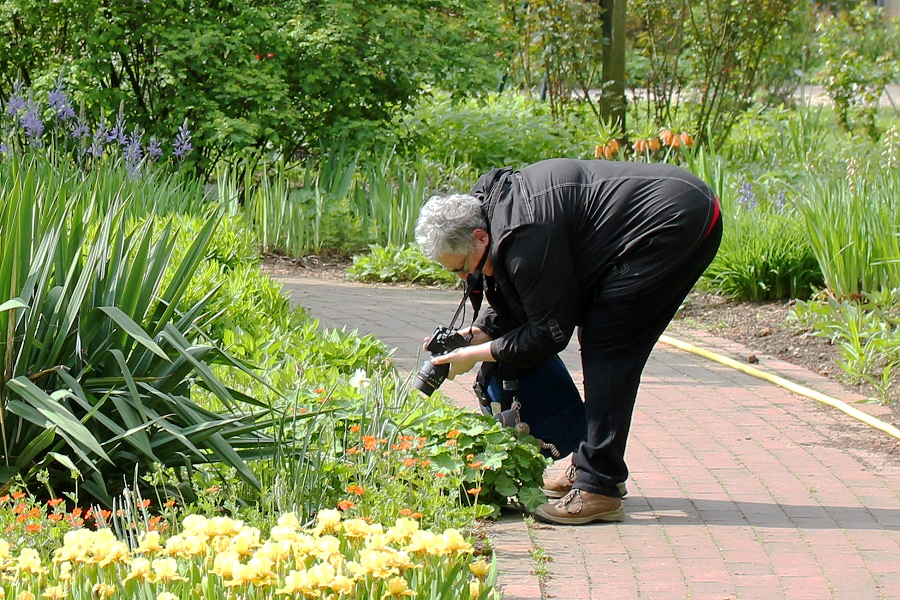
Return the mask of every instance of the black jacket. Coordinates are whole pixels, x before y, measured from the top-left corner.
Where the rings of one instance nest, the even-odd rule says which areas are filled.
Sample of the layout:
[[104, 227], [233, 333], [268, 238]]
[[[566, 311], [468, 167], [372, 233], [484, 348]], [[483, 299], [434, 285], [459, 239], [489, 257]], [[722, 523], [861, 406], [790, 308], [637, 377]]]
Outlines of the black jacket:
[[714, 197], [710, 188], [693, 174], [672, 165], [605, 161], [550, 159], [517, 170], [496, 168], [481, 177], [470, 193], [482, 200], [491, 238], [492, 278], [487, 278], [485, 294], [491, 304], [476, 324], [496, 338], [491, 347], [495, 360], [521, 367], [531, 366], [563, 350], [594, 298], [622, 302], [678, 264], [707, 234], [714, 218]]

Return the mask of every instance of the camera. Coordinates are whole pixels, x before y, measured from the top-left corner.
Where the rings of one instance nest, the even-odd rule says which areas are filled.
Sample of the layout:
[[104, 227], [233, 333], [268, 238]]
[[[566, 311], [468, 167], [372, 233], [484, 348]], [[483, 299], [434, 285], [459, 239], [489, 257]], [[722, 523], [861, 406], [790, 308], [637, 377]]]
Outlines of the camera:
[[470, 341], [449, 327], [437, 326], [430, 337], [426, 349], [433, 356], [423, 362], [417, 373], [412, 386], [425, 395], [430, 397], [440, 386], [449, 374], [450, 364], [434, 365], [431, 358], [445, 354], [455, 349], [469, 345]]

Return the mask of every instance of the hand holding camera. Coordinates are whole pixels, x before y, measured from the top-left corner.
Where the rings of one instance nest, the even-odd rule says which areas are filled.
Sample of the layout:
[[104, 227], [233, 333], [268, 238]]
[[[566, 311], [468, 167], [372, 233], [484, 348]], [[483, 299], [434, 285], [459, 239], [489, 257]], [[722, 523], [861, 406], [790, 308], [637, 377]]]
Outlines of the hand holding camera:
[[431, 396], [434, 392], [450, 374], [450, 364], [437, 364], [433, 362], [435, 358], [446, 354], [456, 349], [469, 345], [468, 339], [449, 327], [438, 326], [430, 336], [425, 348], [432, 356], [425, 360], [417, 372], [413, 387], [427, 396]]

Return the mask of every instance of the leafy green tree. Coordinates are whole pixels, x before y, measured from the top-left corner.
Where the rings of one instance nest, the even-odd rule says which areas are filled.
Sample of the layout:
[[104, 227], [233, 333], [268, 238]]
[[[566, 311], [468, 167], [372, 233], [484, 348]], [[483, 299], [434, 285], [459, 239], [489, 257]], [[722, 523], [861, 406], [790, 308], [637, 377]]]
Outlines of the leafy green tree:
[[876, 115], [880, 100], [887, 84], [896, 78], [896, 57], [900, 49], [900, 20], [885, 20], [883, 9], [861, 4], [849, 11], [836, 15], [826, 15], [821, 21], [817, 29], [819, 54], [824, 58], [824, 63], [816, 76], [834, 105], [838, 124], [848, 132], [860, 127], [874, 140], [879, 139], [880, 133], [876, 125]]
[[74, 98], [92, 118], [114, 121], [119, 111], [148, 134], [164, 139], [188, 120], [200, 168], [207, 169], [220, 157], [245, 148], [274, 149], [292, 155], [325, 139], [359, 132], [389, 122], [397, 112], [413, 103], [426, 86], [447, 84], [462, 90], [479, 89], [499, 76], [494, 57], [498, 29], [494, 13], [476, 0], [419, 0], [400, 3], [382, 0], [173, 0], [167, 3], [138, 0], [1, 0], [0, 11], [0, 100], [8, 98], [16, 80], [28, 87], [47, 92], [62, 72]]
[[502, 0], [502, 7], [509, 36], [516, 42], [516, 49], [511, 61], [511, 69], [515, 77], [527, 91], [534, 90], [541, 83], [550, 102], [554, 116], [559, 116], [568, 104], [576, 99], [589, 105], [598, 119], [601, 114], [600, 102], [586, 92], [604, 87], [603, 66], [606, 43], [603, 18], [604, 8], [599, 2], [536, 0], [525, 3], [513, 0]]
[[700, 3], [691, 3], [684, 0], [630, 0], [635, 53], [648, 63], [648, 74], [645, 81], [635, 83], [646, 90], [645, 105], [647, 119], [665, 125], [688, 122], [701, 141], [710, 141], [717, 145], [726, 138], [737, 117], [748, 108], [757, 93], [802, 64], [802, 46], [811, 24], [811, 4], [806, 0], [711, 0]]

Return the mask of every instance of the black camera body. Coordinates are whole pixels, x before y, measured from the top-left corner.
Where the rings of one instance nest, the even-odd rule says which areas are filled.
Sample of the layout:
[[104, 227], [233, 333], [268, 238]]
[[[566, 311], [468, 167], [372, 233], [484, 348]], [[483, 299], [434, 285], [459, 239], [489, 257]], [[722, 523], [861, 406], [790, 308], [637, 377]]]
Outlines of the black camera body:
[[437, 326], [430, 337], [425, 349], [433, 355], [424, 361], [417, 373], [413, 384], [414, 388], [429, 397], [440, 387], [449, 374], [450, 364], [434, 365], [431, 358], [445, 354], [455, 349], [469, 345], [469, 340], [452, 329], [444, 326]]

